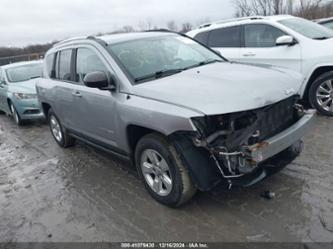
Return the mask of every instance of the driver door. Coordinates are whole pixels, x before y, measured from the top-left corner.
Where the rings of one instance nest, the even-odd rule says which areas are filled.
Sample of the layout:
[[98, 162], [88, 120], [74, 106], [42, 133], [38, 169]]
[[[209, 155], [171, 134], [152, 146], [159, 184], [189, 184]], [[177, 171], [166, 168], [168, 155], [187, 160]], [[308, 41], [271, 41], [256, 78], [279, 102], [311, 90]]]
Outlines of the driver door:
[[250, 24], [243, 26], [244, 38], [244, 47], [240, 48], [240, 61], [245, 62], [255, 63], [266, 64], [284, 67], [300, 72], [301, 70], [301, 49], [298, 43], [294, 45], [276, 46], [276, 39], [281, 36], [288, 35], [279, 29], [270, 25], [266, 24]]

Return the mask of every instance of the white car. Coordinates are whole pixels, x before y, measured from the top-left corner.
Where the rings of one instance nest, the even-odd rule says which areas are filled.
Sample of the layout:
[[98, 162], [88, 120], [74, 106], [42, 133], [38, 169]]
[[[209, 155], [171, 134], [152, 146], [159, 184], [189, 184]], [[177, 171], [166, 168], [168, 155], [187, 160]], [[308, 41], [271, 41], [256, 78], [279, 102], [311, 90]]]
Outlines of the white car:
[[309, 103], [321, 113], [325, 115], [333, 116], [333, 31], [325, 27], [313, 22], [287, 15], [263, 17], [259, 16], [244, 18], [233, 19], [212, 23], [205, 24], [194, 30], [190, 31], [187, 35], [212, 48], [218, 51], [229, 60], [251, 63], [267, 64], [284, 67], [300, 72], [304, 75], [304, 80], [300, 94], [303, 98], [303, 100]]

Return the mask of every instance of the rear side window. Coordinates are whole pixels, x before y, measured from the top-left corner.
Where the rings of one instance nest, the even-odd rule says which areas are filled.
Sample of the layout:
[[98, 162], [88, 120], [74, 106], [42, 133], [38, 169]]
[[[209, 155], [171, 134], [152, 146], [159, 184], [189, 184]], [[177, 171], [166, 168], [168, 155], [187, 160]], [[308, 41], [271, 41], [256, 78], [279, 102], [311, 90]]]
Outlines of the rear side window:
[[278, 37], [285, 35], [285, 33], [280, 30], [279, 29], [269, 25], [261, 24], [252, 24], [250, 25], [246, 25], [244, 29], [244, 33], [245, 47], [272, 47], [276, 46], [276, 41]]
[[54, 78], [55, 76], [54, 64], [55, 54], [51, 54], [46, 57], [46, 61], [47, 73], [50, 78]]
[[71, 80], [71, 64], [72, 50], [70, 49], [66, 49], [68, 50], [65, 50], [58, 52], [57, 64], [56, 73], [56, 78], [60, 80], [69, 81]]
[[193, 38], [196, 40], [205, 45], [207, 45], [208, 44], [208, 40], [209, 32], [203, 32], [198, 34]]
[[236, 26], [234, 27], [230, 27], [213, 30], [210, 32], [208, 45], [211, 47], [241, 47], [241, 37], [240, 26]]
[[78, 48], [77, 52], [76, 71], [76, 80], [74, 81], [82, 83], [85, 76], [89, 73], [98, 71], [107, 73], [108, 71], [101, 59], [98, 56], [95, 52], [90, 49], [86, 48]]

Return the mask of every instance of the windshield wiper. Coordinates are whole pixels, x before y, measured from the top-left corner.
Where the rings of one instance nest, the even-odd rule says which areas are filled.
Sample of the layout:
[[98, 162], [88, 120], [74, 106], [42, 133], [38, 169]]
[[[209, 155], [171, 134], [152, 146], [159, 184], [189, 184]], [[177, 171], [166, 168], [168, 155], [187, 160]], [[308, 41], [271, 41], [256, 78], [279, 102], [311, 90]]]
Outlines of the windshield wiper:
[[323, 37], [315, 37], [312, 39], [319, 40], [325, 40], [333, 37], [321, 36]]
[[218, 62], [223, 62], [222, 60], [214, 59], [213, 60], [209, 60], [203, 61], [187, 67], [182, 68], [170, 69], [161, 70], [150, 74], [135, 78], [134, 80], [136, 83], [147, 80], [152, 79], [156, 79], [182, 72], [182, 71], [205, 65]]
[[135, 82], [139, 82], [150, 79], [156, 79], [161, 78], [163, 77], [172, 75], [183, 71], [185, 69], [180, 68], [178, 69], [167, 69], [158, 71], [151, 74], [150, 74], [135, 78], [134, 80]]
[[214, 59], [213, 60], [209, 60], [203, 61], [193, 65], [183, 68], [183, 70], [186, 70], [201, 66], [214, 63], [219, 62], [223, 62], [222, 60]]
[[28, 79], [34, 79], [42, 77], [40, 76], [33, 76]]

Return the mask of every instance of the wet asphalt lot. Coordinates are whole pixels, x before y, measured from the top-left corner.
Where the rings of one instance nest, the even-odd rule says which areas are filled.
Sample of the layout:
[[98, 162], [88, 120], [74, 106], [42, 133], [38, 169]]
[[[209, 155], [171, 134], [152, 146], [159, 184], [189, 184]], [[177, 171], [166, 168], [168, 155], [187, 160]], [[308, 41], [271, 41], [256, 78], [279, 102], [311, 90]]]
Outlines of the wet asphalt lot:
[[[170, 209], [155, 202], [146, 192], [131, 165], [107, 155], [79, 142], [74, 148], [62, 149], [56, 145], [46, 125], [41, 123], [30, 124], [20, 128], [4, 115], [0, 115], [0, 241], [60, 241], [64, 242], [75, 241], [85, 242], [100, 241], [204, 241], [208, 242], [223, 241], [286, 241], [290, 242], [301, 241], [333, 241], [333, 118], [318, 117], [315, 127], [305, 139], [305, 151], [295, 162], [279, 173], [253, 187], [217, 193], [198, 193], [191, 202], [177, 209]], [[261, 192], [268, 189], [276, 192], [276, 199], [266, 200], [259, 196]]]

